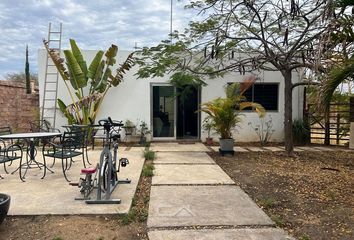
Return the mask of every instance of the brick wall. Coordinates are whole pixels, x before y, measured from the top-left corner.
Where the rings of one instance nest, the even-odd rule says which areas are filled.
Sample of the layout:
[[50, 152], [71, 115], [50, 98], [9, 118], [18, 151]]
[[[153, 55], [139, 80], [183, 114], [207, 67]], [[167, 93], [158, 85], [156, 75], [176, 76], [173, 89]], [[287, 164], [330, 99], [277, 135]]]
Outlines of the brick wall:
[[29, 126], [29, 122], [34, 120], [38, 118], [39, 114], [39, 94], [37, 86], [31, 94], [26, 94], [25, 84], [16, 82], [8, 81], [0, 81], [0, 126], [11, 126], [14, 132], [27, 132], [30, 130]]

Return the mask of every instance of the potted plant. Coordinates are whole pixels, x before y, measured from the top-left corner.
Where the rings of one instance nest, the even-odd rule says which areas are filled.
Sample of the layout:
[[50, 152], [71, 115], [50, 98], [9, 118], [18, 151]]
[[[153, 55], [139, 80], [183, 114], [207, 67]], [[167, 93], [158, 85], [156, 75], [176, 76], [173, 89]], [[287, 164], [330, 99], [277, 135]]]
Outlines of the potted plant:
[[140, 139], [139, 143], [142, 145], [144, 145], [146, 142], [150, 142], [151, 140], [151, 131], [149, 130], [145, 121], [141, 121], [140, 128]]
[[204, 119], [203, 124], [202, 126], [205, 131], [207, 132], [208, 136], [206, 139], [206, 144], [210, 146], [211, 145], [213, 144], [213, 139], [214, 138], [210, 137], [211, 130], [213, 129], [213, 123], [211, 119], [209, 118], [211, 117], [208, 117]]
[[10, 196], [6, 194], [0, 193], [0, 224], [1, 224], [7, 215], [9, 209], [11, 198]]
[[225, 89], [226, 97], [224, 98], [219, 97], [209, 102], [202, 104], [201, 110], [207, 114], [209, 119], [213, 122], [213, 128], [220, 136], [220, 153], [233, 152], [234, 141], [233, 136], [233, 131], [241, 121], [241, 111], [246, 108], [251, 108], [257, 112], [261, 118], [265, 115], [265, 110], [260, 104], [252, 102], [248, 102], [245, 96], [243, 95], [246, 90], [253, 85], [256, 78], [252, 77], [249, 79], [244, 80], [241, 84], [237, 83], [233, 83], [229, 85], [227, 85]]

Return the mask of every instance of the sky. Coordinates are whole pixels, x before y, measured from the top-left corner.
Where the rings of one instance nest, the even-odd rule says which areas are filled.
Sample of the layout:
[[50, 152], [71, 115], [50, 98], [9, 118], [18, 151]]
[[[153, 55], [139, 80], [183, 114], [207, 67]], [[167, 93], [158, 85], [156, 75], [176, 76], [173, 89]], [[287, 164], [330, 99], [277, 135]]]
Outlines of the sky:
[[[105, 50], [112, 44], [116, 44], [120, 49], [133, 50], [136, 42], [138, 47], [149, 46], [154, 46], [162, 40], [167, 39], [170, 31], [170, 16], [171, 0], [0, 0], [0, 79], [4, 79], [7, 73], [24, 72], [26, 43], [28, 43], [30, 67], [31, 72], [37, 73], [37, 61], [38, 49], [43, 49], [42, 40], [48, 36], [48, 26], [51, 21], [53, 30], [59, 29], [59, 23], [63, 23], [62, 49], [68, 48], [70, 38], [74, 38], [81, 49], [93, 50], [100, 49]], [[173, 30], [183, 30], [196, 14], [184, 9], [185, 1], [173, 0]]]

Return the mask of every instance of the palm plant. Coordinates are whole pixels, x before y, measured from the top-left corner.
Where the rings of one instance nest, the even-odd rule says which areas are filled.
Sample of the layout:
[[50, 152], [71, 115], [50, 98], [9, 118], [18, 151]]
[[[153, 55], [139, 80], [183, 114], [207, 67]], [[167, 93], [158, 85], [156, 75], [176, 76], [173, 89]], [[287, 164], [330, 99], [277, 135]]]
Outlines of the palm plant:
[[265, 110], [260, 104], [253, 102], [248, 102], [245, 96], [243, 95], [248, 88], [254, 83], [254, 79], [243, 81], [240, 85], [239, 83], [235, 83], [228, 85], [225, 89], [226, 97], [224, 98], [219, 97], [209, 102], [202, 104], [202, 108], [200, 110], [206, 113], [213, 123], [213, 127], [216, 133], [220, 135], [221, 139], [228, 139], [232, 138], [233, 131], [236, 127], [241, 121], [241, 111], [245, 109], [250, 107], [257, 112], [260, 117], [263, 117], [265, 114]]
[[327, 35], [328, 39], [327, 40], [330, 44], [329, 46], [333, 48], [333, 54], [329, 58], [329, 63], [327, 67], [330, 70], [324, 82], [322, 83], [318, 92], [319, 96], [318, 98], [319, 102], [318, 107], [327, 114], [329, 109], [330, 103], [336, 90], [339, 85], [347, 81], [354, 81], [354, 56], [353, 52], [354, 48], [354, 15], [352, 14], [348, 14], [347, 10], [351, 7], [354, 14], [354, 4], [353, 1], [343, 0], [335, 0], [335, 5], [344, 15], [336, 19], [335, 25], [337, 29], [330, 29], [330, 31]]
[[68, 120], [69, 124], [77, 123], [78, 124], [90, 124], [90, 119], [94, 121], [100, 108], [100, 106], [105, 96], [110, 88], [118, 86], [123, 79], [123, 75], [133, 66], [133, 57], [131, 53], [122, 65], [118, 67], [114, 76], [111, 68], [116, 62], [116, 56], [118, 52], [118, 47], [112, 44], [110, 48], [105, 53], [102, 51], [98, 51], [91, 63], [88, 67], [79, 48], [74, 40], [70, 39], [71, 50], [64, 50], [66, 68], [64, 64], [64, 59], [60, 57], [59, 53], [49, 47], [48, 41], [44, 40], [44, 45], [48, 53], [48, 55], [53, 61], [66, 86], [72, 102], [67, 106], [61, 99], [57, 99], [58, 106]]

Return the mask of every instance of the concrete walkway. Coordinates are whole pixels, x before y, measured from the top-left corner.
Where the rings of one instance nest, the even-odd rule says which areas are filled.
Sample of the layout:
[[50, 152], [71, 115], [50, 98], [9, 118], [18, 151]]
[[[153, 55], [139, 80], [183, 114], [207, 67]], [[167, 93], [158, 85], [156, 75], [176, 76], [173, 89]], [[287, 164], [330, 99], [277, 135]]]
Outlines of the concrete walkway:
[[[273, 152], [284, 152], [285, 150], [284, 146], [263, 147], [259, 147], [245, 146], [241, 147], [237, 146], [233, 148], [235, 152], [262, 152], [270, 151]], [[316, 152], [323, 151], [349, 151], [353, 151], [353, 150], [342, 148], [332, 147], [312, 146], [302, 146], [298, 147], [294, 147], [294, 151], [296, 152], [311, 151], [318, 151]], [[210, 148], [214, 151], [219, 151], [219, 146], [211, 146]]]
[[275, 240], [292, 239], [283, 230], [276, 228], [274, 223], [251, 199], [243, 190], [236, 186], [234, 182], [205, 152], [209, 150], [201, 144], [197, 143], [193, 145], [170, 144], [166, 146], [162, 144], [151, 146], [157, 153], [150, 197], [149, 212], [147, 224], [149, 230], [148, 234], [150, 240], [195, 239], [220, 239], [245, 240], [250, 239]]

